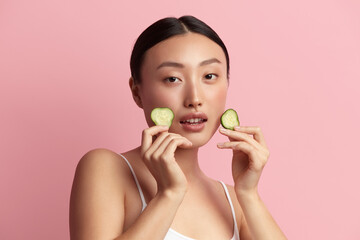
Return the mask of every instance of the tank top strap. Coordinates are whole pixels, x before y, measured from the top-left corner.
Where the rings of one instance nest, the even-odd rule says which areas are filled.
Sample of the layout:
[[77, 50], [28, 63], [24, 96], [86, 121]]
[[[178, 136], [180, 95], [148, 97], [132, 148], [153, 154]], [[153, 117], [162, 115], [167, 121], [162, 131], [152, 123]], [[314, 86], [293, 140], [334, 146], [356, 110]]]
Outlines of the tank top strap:
[[222, 185], [225, 191], [226, 195], [227, 198], [231, 208], [233, 218], [234, 226], [234, 235], [233, 239], [240, 239], [239, 235], [239, 231], [237, 226], [236, 215], [235, 217], [235, 212], [230, 195], [228, 190], [226, 184], [221, 181], [219, 181]]
[[138, 180], [134, 171], [129, 161], [121, 154], [119, 154], [125, 161], [129, 167], [131, 172], [133, 176], [137, 187], [139, 192], [142, 203], [142, 210], [140, 211], [143, 211], [147, 205], [145, 200], [144, 195]]

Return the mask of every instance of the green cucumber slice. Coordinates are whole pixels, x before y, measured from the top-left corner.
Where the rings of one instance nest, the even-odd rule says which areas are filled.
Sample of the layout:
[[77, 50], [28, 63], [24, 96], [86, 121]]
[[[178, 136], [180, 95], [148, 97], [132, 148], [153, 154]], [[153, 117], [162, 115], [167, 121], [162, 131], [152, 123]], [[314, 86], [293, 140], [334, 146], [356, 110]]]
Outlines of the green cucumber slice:
[[236, 126], [239, 126], [240, 124], [237, 113], [234, 109], [227, 109], [222, 115], [220, 119], [221, 120], [221, 124], [224, 128], [232, 130], [234, 130], [235, 125]]
[[166, 108], [154, 108], [151, 113], [151, 118], [153, 122], [157, 125], [162, 125], [170, 127], [174, 118], [174, 114], [172, 110], [169, 108], [164, 107]]

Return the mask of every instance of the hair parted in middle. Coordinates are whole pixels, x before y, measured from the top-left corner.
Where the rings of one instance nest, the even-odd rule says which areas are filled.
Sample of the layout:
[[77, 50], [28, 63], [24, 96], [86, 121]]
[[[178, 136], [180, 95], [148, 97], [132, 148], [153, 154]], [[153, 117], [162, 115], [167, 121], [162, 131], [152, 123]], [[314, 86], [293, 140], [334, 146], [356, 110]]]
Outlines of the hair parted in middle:
[[222, 49], [225, 55], [227, 63], [227, 77], [229, 80], [229, 72], [230, 68], [229, 59], [229, 55], [225, 45], [221, 39], [218, 35], [212, 28], [202, 21], [193, 16], [186, 15], [179, 18], [171, 17], [164, 18], [157, 21], [144, 30], [140, 35], [136, 41], [133, 48], [131, 56], [130, 63], [131, 75], [134, 80], [135, 84], [141, 83], [141, 79], [140, 74], [141, 68], [146, 51], [158, 43], [176, 35], [181, 35], [186, 34], [190, 32], [197, 33], [205, 36], [219, 45]]

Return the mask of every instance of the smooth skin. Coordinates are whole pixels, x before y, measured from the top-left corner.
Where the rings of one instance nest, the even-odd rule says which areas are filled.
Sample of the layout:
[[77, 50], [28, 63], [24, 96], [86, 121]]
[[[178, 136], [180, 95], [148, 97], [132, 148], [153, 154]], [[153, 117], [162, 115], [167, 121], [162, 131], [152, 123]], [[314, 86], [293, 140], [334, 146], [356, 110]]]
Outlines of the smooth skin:
[[[199, 167], [198, 154], [199, 147], [204, 146], [218, 129], [220, 116], [224, 112], [228, 85], [226, 74], [226, 61], [224, 53], [218, 45], [202, 35], [194, 33], [187, 34], [173, 37], [157, 44], [146, 52], [141, 72], [141, 83], [136, 85], [131, 77], [129, 83], [135, 103], [143, 109], [149, 128], [142, 131], [141, 146], [122, 154], [130, 161], [144, 193], [147, 206], [141, 214], [141, 200], [134, 179], [125, 161], [116, 153], [106, 149], [95, 149], [84, 155], [77, 166], [70, 201], [70, 231], [71, 239], [163, 239], [170, 227], [184, 235], [196, 239], [231, 239], [234, 229], [230, 206], [223, 189], [219, 182], [206, 176]], [[232, 172], [235, 186], [228, 186], [236, 214], [236, 222], [242, 239], [286, 239], [263, 203], [257, 191], [257, 186], [263, 169], [270, 155], [262, 133], [259, 127], [241, 127], [234, 130], [219, 131], [230, 140], [217, 145], [219, 149], [233, 149]], [[170, 107], [176, 115], [170, 128], [165, 126], [154, 126], [149, 115], [154, 107]], [[208, 119], [201, 132], [192, 132], [184, 129], [180, 121], [183, 116], [196, 112], [204, 112]]]

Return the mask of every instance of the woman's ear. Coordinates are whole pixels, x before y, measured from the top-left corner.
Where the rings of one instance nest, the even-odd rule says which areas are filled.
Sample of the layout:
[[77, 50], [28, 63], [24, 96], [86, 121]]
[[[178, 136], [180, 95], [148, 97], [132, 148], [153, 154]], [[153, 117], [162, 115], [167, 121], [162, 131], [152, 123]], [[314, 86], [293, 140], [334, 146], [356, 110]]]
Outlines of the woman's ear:
[[139, 85], [135, 83], [133, 77], [130, 77], [129, 81], [129, 85], [132, 93], [133, 98], [136, 104], [141, 108], [143, 108], [141, 98], [139, 94]]

